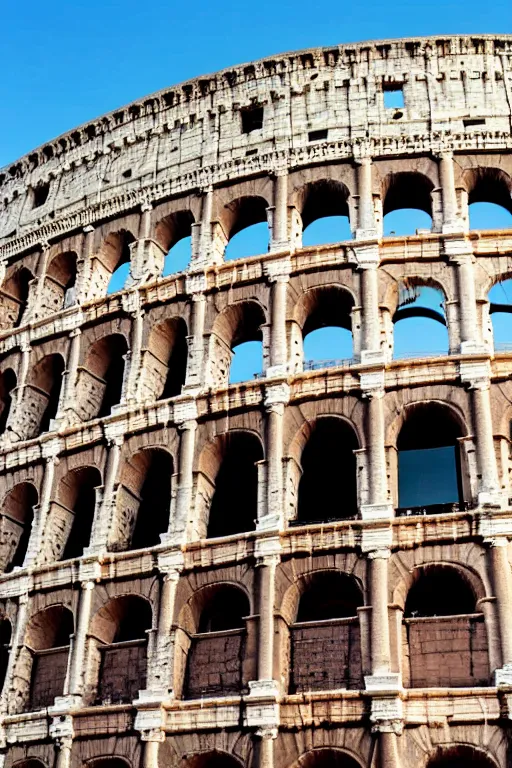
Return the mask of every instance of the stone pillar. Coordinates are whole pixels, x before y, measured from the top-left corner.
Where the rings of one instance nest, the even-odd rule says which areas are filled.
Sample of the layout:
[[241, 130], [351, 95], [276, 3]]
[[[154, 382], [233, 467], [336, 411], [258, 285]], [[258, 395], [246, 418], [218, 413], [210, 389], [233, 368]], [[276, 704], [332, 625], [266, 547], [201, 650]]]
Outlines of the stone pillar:
[[450, 233], [462, 231], [462, 226], [459, 220], [457, 208], [457, 199], [455, 186], [453, 160], [453, 156], [452, 152], [443, 152], [440, 156], [440, 161], [439, 166], [442, 195], [443, 213], [443, 218], [442, 233]]
[[396, 729], [401, 731], [402, 723], [398, 724], [388, 724], [379, 726], [379, 762], [380, 768], [399, 768], [400, 762], [398, 755], [398, 735]]
[[81, 258], [77, 261], [77, 271], [76, 288], [77, 302], [82, 303], [86, 301], [88, 297], [92, 270], [92, 259], [94, 247], [94, 228], [90, 225], [83, 228], [84, 238]]
[[258, 768], [273, 768], [274, 764], [274, 743], [278, 733], [278, 728], [263, 728], [258, 731], [257, 735], [260, 737], [259, 748], [259, 759]]
[[79, 604], [77, 625], [70, 670], [69, 687], [69, 691], [72, 696], [81, 696], [83, 693], [83, 676], [85, 664], [85, 660], [86, 644], [90, 621], [94, 584], [93, 580], [82, 583]]
[[376, 225], [373, 202], [372, 179], [372, 162], [370, 157], [363, 157], [360, 162], [357, 178], [359, 199], [358, 218], [358, 224], [356, 230], [356, 239], [367, 239], [377, 237]]
[[176, 517], [169, 535], [170, 542], [179, 543], [186, 534], [189, 522], [191, 522], [193, 506], [193, 468], [195, 444], [195, 437], [197, 426], [196, 418], [189, 418], [178, 425], [180, 432], [180, 445], [178, 461], [178, 484], [176, 506]]
[[491, 575], [496, 602], [500, 638], [502, 669], [494, 670], [497, 685], [512, 685], [512, 596], [511, 571], [508, 556], [508, 542], [506, 538], [499, 537], [488, 540]]
[[16, 387], [12, 393], [12, 402], [6, 426], [6, 430], [2, 436], [2, 442], [9, 443], [19, 439], [23, 431], [24, 418], [23, 417], [23, 400], [29, 367], [31, 347], [28, 336], [22, 340], [20, 345], [21, 355], [21, 360]]
[[267, 376], [275, 376], [286, 375], [287, 365], [287, 341], [286, 318], [287, 291], [289, 279], [288, 275], [279, 275], [271, 282], [271, 317], [270, 340], [270, 366], [267, 372]]
[[[373, 253], [370, 261], [360, 260], [359, 264], [360, 268], [361, 314], [362, 325], [361, 362], [380, 362], [384, 359], [381, 347], [381, 336], [378, 282], [378, 253]], [[365, 254], [357, 254], [361, 259], [365, 259]]]
[[289, 386], [284, 383], [278, 383], [266, 386], [265, 399], [265, 406], [267, 414], [266, 445], [266, 479], [267, 490], [265, 507], [260, 514], [257, 523], [257, 530], [282, 529], [284, 522], [283, 483], [283, 428], [285, 407], [289, 400], [290, 394]]
[[55, 762], [55, 768], [70, 768], [71, 762], [71, 753], [73, 740], [71, 736], [66, 736], [57, 739], [57, 743], [58, 749]]
[[461, 353], [469, 353], [481, 350], [482, 345], [479, 343], [477, 319], [477, 309], [474, 276], [473, 261], [473, 254], [462, 254], [453, 260], [457, 264], [458, 284], [459, 314], [460, 336], [461, 341], [460, 348]]
[[368, 504], [361, 505], [361, 515], [363, 519], [378, 519], [389, 518], [393, 516], [393, 508], [388, 497], [387, 469], [386, 460], [384, 415], [384, 379], [383, 372], [361, 374], [361, 387], [367, 402], [365, 423], [366, 427], [366, 455], [368, 479]]
[[5, 711], [9, 697], [12, 692], [12, 680], [14, 671], [18, 656], [18, 650], [23, 644], [27, 621], [29, 596], [27, 591], [19, 596], [18, 601], [18, 608], [10, 650], [1, 696], [1, 710]]
[[192, 303], [190, 335], [188, 337], [188, 356], [185, 387], [185, 390], [197, 390], [202, 387], [204, 379], [204, 332], [206, 308], [206, 298], [203, 292], [194, 292], [195, 285], [191, 284], [187, 286], [187, 292], [192, 293]]
[[369, 566], [370, 598], [372, 607], [370, 621], [370, 639], [372, 676], [377, 676], [389, 673], [390, 669], [390, 641], [388, 607], [388, 565], [390, 553], [388, 549], [380, 549], [369, 552], [368, 568]]
[[271, 251], [287, 250], [289, 248], [288, 227], [288, 172], [286, 168], [276, 174], [274, 182], [274, 197]]
[[106, 550], [110, 526], [115, 511], [113, 507], [115, 503], [114, 494], [114, 490], [121, 457], [121, 450], [123, 442], [123, 435], [110, 438], [103, 486], [100, 503], [98, 505], [94, 519], [91, 534], [90, 545], [84, 550], [84, 554], [91, 555], [102, 553]]
[[494, 442], [490, 396], [490, 380], [486, 378], [472, 382], [472, 396], [474, 420], [474, 428], [475, 444], [479, 481], [479, 489], [478, 500], [480, 505], [486, 505], [501, 506], [503, 502], [501, 496]]
[[[158, 768], [158, 756], [160, 745], [164, 739], [155, 735], [155, 738], [149, 738], [143, 741], [144, 746], [143, 751], [143, 757], [142, 762], [143, 768]], [[162, 737], [166, 736], [162, 731]]]
[[204, 192], [201, 213], [201, 230], [199, 247], [197, 257], [198, 263], [208, 263], [212, 257], [212, 228], [213, 206], [213, 187], [208, 187]]
[[266, 541], [264, 545], [267, 549], [273, 548], [259, 559], [258, 572], [260, 588], [259, 594], [258, 679], [258, 683], [270, 684], [274, 687], [273, 667], [274, 663], [274, 605], [276, 569], [280, 561], [280, 543], [278, 537]]
[[30, 283], [29, 293], [25, 312], [21, 322], [24, 324], [34, 321], [35, 317], [39, 308], [44, 287], [44, 283], [50, 247], [46, 241], [40, 244], [40, 252], [37, 265], [35, 278]]
[[58, 409], [55, 421], [59, 422], [64, 416], [66, 410], [74, 404], [74, 399], [76, 381], [80, 352], [81, 332], [80, 328], [74, 328], [69, 335], [70, 339], [66, 368], [63, 373]]
[[55, 468], [59, 461], [58, 455], [59, 447], [58, 442], [54, 444], [48, 442], [46, 449], [49, 454], [46, 459], [41, 489], [39, 503], [34, 509], [34, 516], [33, 525], [25, 558], [24, 567], [27, 567], [36, 561], [41, 552], [41, 546], [43, 538], [50, 505], [51, 496], [54, 480]]
[[138, 309], [132, 314], [131, 342], [128, 361], [129, 367], [126, 376], [126, 384], [125, 401], [128, 403], [134, 403], [137, 399], [137, 391], [141, 370], [141, 356], [144, 321], [144, 310]]

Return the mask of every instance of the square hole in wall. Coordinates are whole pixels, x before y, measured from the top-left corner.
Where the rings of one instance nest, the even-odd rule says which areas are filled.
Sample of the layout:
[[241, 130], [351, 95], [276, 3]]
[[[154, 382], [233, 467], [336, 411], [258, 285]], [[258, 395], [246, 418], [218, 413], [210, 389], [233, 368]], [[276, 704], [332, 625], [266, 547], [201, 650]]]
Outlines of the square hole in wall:
[[318, 130], [312, 131], [308, 133], [308, 141], [311, 142], [323, 140], [326, 140], [328, 136], [328, 129], [322, 129]]
[[255, 130], [261, 129], [263, 125], [263, 107], [257, 106], [252, 106], [241, 109], [242, 127], [242, 133], [249, 133]]
[[384, 89], [383, 93], [384, 99], [384, 105], [386, 109], [403, 109], [405, 105], [403, 88], [401, 85], [393, 84], [384, 84]]
[[38, 184], [33, 191], [33, 208], [37, 208], [43, 206], [47, 199], [48, 198], [50, 186], [49, 183]]

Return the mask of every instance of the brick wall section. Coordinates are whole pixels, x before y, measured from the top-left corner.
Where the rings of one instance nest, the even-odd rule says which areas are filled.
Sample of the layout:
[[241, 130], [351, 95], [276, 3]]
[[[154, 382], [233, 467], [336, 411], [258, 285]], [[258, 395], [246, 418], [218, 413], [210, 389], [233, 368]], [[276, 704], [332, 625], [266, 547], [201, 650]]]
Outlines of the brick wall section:
[[31, 693], [27, 711], [34, 711], [52, 705], [56, 696], [62, 696], [66, 677], [69, 647], [43, 652], [37, 652], [34, 657], [32, 672]]
[[344, 688], [351, 689], [363, 689], [360, 635], [359, 621], [355, 619], [298, 624], [291, 629], [291, 664], [290, 693], [312, 690], [327, 690]]
[[129, 702], [138, 697], [138, 691], [145, 688], [146, 684], [147, 658], [147, 642], [143, 640], [101, 647], [102, 659], [98, 692], [98, 702], [110, 702], [114, 703]]
[[216, 632], [194, 637], [189, 651], [185, 687], [185, 698], [199, 698], [203, 696], [219, 696], [231, 694], [238, 694], [242, 692], [242, 661], [245, 648], [245, 630], [231, 630], [224, 632]]
[[483, 616], [451, 616], [445, 617], [413, 619], [405, 620], [408, 632], [411, 682], [411, 687], [465, 687], [489, 684], [489, 666], [485, 625]]

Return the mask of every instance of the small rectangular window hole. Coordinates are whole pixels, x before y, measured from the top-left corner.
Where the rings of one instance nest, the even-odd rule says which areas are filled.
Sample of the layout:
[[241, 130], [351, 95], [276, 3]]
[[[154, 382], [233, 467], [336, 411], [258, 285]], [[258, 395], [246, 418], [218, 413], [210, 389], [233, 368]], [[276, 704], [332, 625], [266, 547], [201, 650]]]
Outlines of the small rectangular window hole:
[[385, 85], [383, 94], [384, 96], [384, 105], [386, 109], [403, 109], [405, 106], [403, 88], [402, 86], [394, 85]]
[[49, 194], [49, 183], [43, 183], [45, 184], [40, 184], [34, 189], [33, 202], [33, 208], [37, 208], [43, 206], [47, 199]]
[[252, 107], [243, 108], [241, 111], [242, 125], [242, 133], [249, 133], [255, 130], [261, 129], [263, 125], [263, 107], [252, 106]]
[[328, 135], [328, 129], [323, 129], [319, 130], [312, 131], [308, 133], [308, 141], [311, 142], [316, 141], [323, 140], [327, 139]]
[[485, 119], [481, 119], [475, 118], [473, 119], [465, 119], [463, 120], [463, 124], [465, 128], [485, 125], [486, 123]]

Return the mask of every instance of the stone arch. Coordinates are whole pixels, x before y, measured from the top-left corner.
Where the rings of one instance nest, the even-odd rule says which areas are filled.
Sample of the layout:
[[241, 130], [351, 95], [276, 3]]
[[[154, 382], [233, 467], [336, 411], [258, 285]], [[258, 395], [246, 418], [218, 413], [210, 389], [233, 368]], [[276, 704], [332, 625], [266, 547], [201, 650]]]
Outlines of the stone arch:
[[250, 614], [250, 602], [247, 594], [242, 587], [225, 582], [220, 582], [201, 589], [193, 595], [181, 613], [183, 624], [190, 627], [188, 637], [183, 630], [179, 639], [182, 650], [187, 653], [187, 662], [183, 690], [184, 698], [200, 698], [204, 696], [220, 696], [242, 693], [248, 681], [244, 674], [244, 660], [247, 638], [246, 619]]
[[0, 569], [4, 572], [9, 572], [14, 568], [23, 566], [29, 543], [34, 513], [34, 508], [38, 502], [38, 494], [34, 485], [29, 482], [20, 482], [10, 489], [4, 497], [2, 503], [0, 521], [0, 528], [2, 545], [0, 549]]
[[347, 240], [347, 233], [342, 226], [342, 219], [346, 218], [350, 227], [350, 217], [349, 204], [350, 192], [346, 185], [342, 182], [333, 178], [326, 178], [312, 181], [306, 184], [295, 192], [295, 199], [297, 208], [300, 215], [302, 231], [302, 235], [310, 225], [320, 219], [327, 218], [336, 219], [332, 228], [335, 232], [335, 225], [339, 227], [339, 237], [333, 239], [333, 241]]
[[363, 764], [353, 752], [348, 750], [329, 746], [312, 748], [301, 755], [289, 768], [325, 768], [334, 766], [336, 768], [363, 768]]
[[34, 320], [46, 317], [74, 305], [77, 299], [75, 286], [77, 275], [77, 255], [75, 251], [64, 251], [53, 256], [48, 264], [44, 278], [40, 300], [34, 311]]
[[74, 631], [74, 620], [72, 611], [61, 604], [54, 604], [43, 609], [32, 615], [27, 625], [24, 643], [18, 662], [24, 670], [18, 668], [16, 676], [21, 675], [25, 681], [23, 686], [17, 685], [16, 689], [22, 695], [24, 708], [33, 711], [52, 705], [56, 696], [62, 696], [65, 690], [70, 642], [70, 638]]
[[90, 275], [91, 273], [88, 295], [88, 300], [100, 298], [106, 294], [111, 278], [119, 267], [130, 262], [131, 256], [130, 246], [135, 242], [135, 236], [127, 229], [120, 229], [106, 235], [99, 248], [93, 256], [91, 260]]
[[[400, 170], [388, 173], [383, 180], [381, 193], [383, 221], [387, 214], [403, 209], [411, 209], [421, 211], [427, 214], [432, 221], [435, 213], [432, 196], [435, 186], [434, 182], [427, 174], [417, 171]], [[433, 227], [431, 223], [429, 228]]]
[[[393, 325], [393, 351], [395, 357], [401, 357], [401, 352], [400, 337], [397, 333], [396, 327], [397, 323], [409, 321], [409, 335], [421, 340], [424, 335], [431, 342], [417, 347], [413, 345], [406, 346], [405, 356], [410, 356], [411, 352], [418, 356], [448, 354], [450, 350], [454, 348], [455, 329], [448, 327], [447, 304], [447, 296], [444, 286], [437, 280], [431, 277], [413, 276], [407, 276], [400, 281], [396, 288], [394, 300], [394, 311], [391, 318]], [[441, 334], [439, 326], [443, 327], [447, 330]], [[442, 344], [442, 348], [437, 349], [435, 344]], [[421, 319], [421, 326], [416, 322]], [[395, 342], [398, 341], [398, 350]]]
[[180, 395], [186, 378], [188, 346], [187, 341], [188, 330], [185, 320], [180, 317], [173, 317], [164, 320], [153, 327], [150, 332], [147, 345], [142, 354], [142, 367], [141, 400], [146, 401], [152, 401]]
[[84, 762], [82, 766], [89, 768], [131, 768], [132, 764], [127, 758], [113, 754], [107, 754], [100, 756], [96, 756]]
[[90, 638], [91, 643], [89, 663], [92, 670], [91, 679], [95, 681], [93, 697], [96, 704], [111, 703], [128, 703], [138, 696], [138, 690], [146, 688], [147, 670], [147, 652], [148, 632], [152, 627], [153, 618], [151, 603], [145, 596], [133, 594], [125, 594], [111, 599], [98, 610], [91, 621]]
[[[468, 687], [488, 685], [490, 676], [487, 632], [483, 614], [477, 607], [478, 594], [472, 585], [479, 587], [478, 580], [463, 568], [454, 564], [437, 563], [420, 566], [414, 570], [404, 607], [402, 637], [402, 667], [404, 683], [407, 687]], [[442, 654], [443, 664], [438, 663]]]
[[42, 551], [45, 562], [51, 562], [80, 557], [89, 545], [96, 506], [98, 490], [102, 484], [101, 472], [95, 466], [81, 466], [67, 472], [60, 480], [57, 487], [55, 497], [51, 503], [43, 537]]
[[[352, 338], [353, 325], [352, 318], [355, 305], [355, 299], [353, 294], [345, 285], [313, 286], [300, 296], [293, 309], [290, 331], [290, 344], [292, 365], [295, 371], [310, 370], [340, 364], [340, 360], [333, 355], [333, 359], [304, 361], [304, 342], [308, 334], [326, 328], [339, 328], [349, 332]], [[352, 358], [354, 352], [353, 343], [347, 345], [343, 339], [339, 342], [350, 351], [349, 357]]]
[[[267, 215], [268, 201], [263, 197], [256, 194], [249, 194], [230, 200], [220, 212], [219, 221], [220, 227], [217, 227], [217, 236], [224, 239], [224, 258], [228, 259], [256, 255], [243, 250], [239, 253], [237, 248], [234, 252], [230, 241], [242, 231], [260, 224], [264, 224], [268, 233]], [[268, 240], [266, 246], [263, 252], [268, 251]], [[264, 245], [260, 240], [258, 236], [258, 245]], [[263, 248], [256, 248], [257, 251]]]
[[262, 326], [266, 323], [266, 316], [263, 308], [259, 302], [252, 300], [245, 300], [231, 305], [219, 313], [213, 324], [209, 344], [208, 383], [215, 388], [228, 385], [230, 369], [234, 348], [244, 343], [252, 341], [263, 342]]
[[[357, 515], [358, 499], [356, 463], [356, 451], [361, 447], [355, 427], [344, 417], [320, 414], [313, 422], [307, 422], [299, 429], [289, 448], [288, 479], [287, 486], [293, 485], [294, 491], [293, 496], [297, 501], [295, 511], [289, 511], [296, 523], [321, 522], [332, 519], [350, 518]], [[341, 478], [345, 478], [343, 513], [339, 508], [338, 503]]]
[[293, 693], [313, 690], [360, 689], [364, 687], [358, 610], [363, 606], [364, 599], [361, 586], [353, 575], [330, 569], [307, 573], [288, 588], [283, 600], [283, 617], [288, 620], [290, 649], [289, 693]]
[[499, 765], [495, 759], [489, 752], [469, 744], [457, 743], [443, 746], [438, 746], [435, 751], [430, 755], [426, 764], [427, 768], [462, 768], [462, 766], [468, 766], [471, 768], [499, 768]]
[[485, 166], [480, 166], [464, 171], [462, 178], [468, 197], [468, 205], [478, 202], [489, 202], [502, 207], [512, 214], [512, 178], [509, 173], [498, 167], [487, 165]]
[[62, 378], [65, 366], [65, 362], [61, 354], [56, 353], [46, 355], [39, 360], [31, 369], [28, 375], [23, 397], [23, 409], [15, 423], [11, 425], [12, 431], [16, 433], [19, 439], [25, 440], [33, 438], [52, 428], [52, 422], [57, 414], [62, 383]]
[[194, 754], [183, 759], [180, 764], [180, 768], [245, 768], [245, 764], [233, 754], [216, 749], [210, 750]]
[[432, 512], [451, 511], [455, 505], [463, 505], [465, 499], [470, 499], [469, 474], [461, 440], [468, 432], [454, 404], [440, 401], [428, 400], [409, 404], [402, 415], [401, 426], [396, 439], [398, 483], [398, 508], [408, 514], [414, 511]]
[[160, 544], [162, 536], [166, 534], [169, 526], [172, 492], [172, 479], [174, 472], [173, 458], [169, 451], [156, 447], [146, 447], [136, 452], [126, 459], [121, 470], [120, 482], [116, 492], [116, 502], [114, 520], [111, 528], [108, 547], [110, 551], [120, 551], [130, 549], [143, 549]]
[[113, 333], [101, 337], [91, 344], [87, 352], [83, 366], [79, 367], [76, 389], [76, 412], [81, 421], [87, 421], [91, 419], [109, 415], [113, 406], [117, 405], [121, 399], [124, 376], [125, 358], [128, 348], [126, 337], [120, 333]]
[[2, 306], [0, 317], [0, 331], [5, 331], [20, 326], [28, 303], [30, 289], [30, 285], [34, 279], [33, 271], [24, 266], [17, 266], [7, 272], [7, 276], [0, 289], [1, 302]]
[[[196, 485], [197, 501], [197, 521], [201, 532], [209, 538], [247, 532], [255, 529], [255, 522], [258, 515], [258, 493], [260, 486], [258, 482], [258, 464], [264, 459], [264, 449], [260, 438], [255, 432], [243, 429], [232, 429], [207, 442], [199, 458], [198, 472]], [[243, 514], [241, 514], [240, 499], [244, 499]]]

